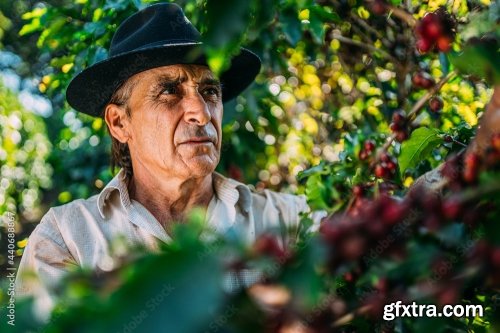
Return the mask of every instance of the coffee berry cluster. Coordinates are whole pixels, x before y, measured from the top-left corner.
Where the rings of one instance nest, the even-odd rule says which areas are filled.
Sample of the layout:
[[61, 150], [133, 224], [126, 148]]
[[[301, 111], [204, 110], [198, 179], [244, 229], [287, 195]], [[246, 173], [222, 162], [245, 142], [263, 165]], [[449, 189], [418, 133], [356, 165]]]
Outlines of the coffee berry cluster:
[[446, 52], [450, 51], [455, 35], [456, 22], [452, 15], [447, 12], [444, 8], [441, 8], [436, 11], [431, 13], [427, 13], [418, 23], [415, 29], [417, 39], [416, 43], [416, 47], [419, 52], [423, 54], [433, 50], [437, 50], [442, 52]]
[[391, 131], [395, 134], [395, 138], [398, 142], [402, 142], [408, 138], [409, 136], [409, 121], [404, 111], [402, 110], [395, 110], [392, 116], [392, 122], [390, 126]]

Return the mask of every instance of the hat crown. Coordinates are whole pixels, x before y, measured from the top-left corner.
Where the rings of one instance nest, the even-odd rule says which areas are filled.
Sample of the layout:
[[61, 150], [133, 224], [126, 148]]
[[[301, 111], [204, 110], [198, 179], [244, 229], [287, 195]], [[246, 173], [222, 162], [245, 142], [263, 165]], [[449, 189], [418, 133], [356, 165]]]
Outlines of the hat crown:
[[134, 14], [125, 20], [119, 27], [113, 37], [110, 48], [109, 56], [114, 56], [120, 54], [153, 46], [173, 44], [177, 42], [200, 42], [200, 34], [184, 14], [182, 10], [178, 5], [170, 3], [163, 3], [150, 6]]
[[[94, 116], [101, 116], [114, 91], [126, 80], [137, 73], [155, 68], [181, 64], [192, 64], [208, 66], [206, 55], [203, 49], [200, 33], [185, 16], [181, 8], [175, 4], [163, 3], [147, 7], [132, 15], [121, 23], [113, 37], [107, 58], [88, 67], [74, 77], [67, 88], [66, 97], [69, 104], [78, 111]], [[220, 80], [223, 85], [222, 102], [228, 101], [236, 96], [252, 83], [260, 69], [260, 60], [258, 56], [244, 48], [240, 48], [240, 53], [231, 57], [230, 67], [220, 75]]]

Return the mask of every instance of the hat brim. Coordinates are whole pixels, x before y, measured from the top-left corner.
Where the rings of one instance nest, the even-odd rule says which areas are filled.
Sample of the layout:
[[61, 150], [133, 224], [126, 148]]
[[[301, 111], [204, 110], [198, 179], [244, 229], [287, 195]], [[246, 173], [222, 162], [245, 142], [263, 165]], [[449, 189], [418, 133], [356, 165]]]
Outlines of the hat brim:
[[[71, 107], [80, 112], [95, 116], [101, 116], [104, 108], [117, 88], [127, 79], [135, 74], [146, 70], [163, 66], [178, 64], [192, 64], [207, 65], [206, 58], [202, 53], [201, 42], [184, 42], [173, 44], [162, 45], [136, 50], [118, 55], [97, 63], [80, 72], [70, 83], [66, 92], [66, 98]], [[231, 59], [230, 67], [222, 73], [220, 79], [223, 88], [222, 95], [223, 103], [231, 100], [247, 88], [253, 81], [260, 70], [260, 58], [249, 50], [241, 48], [241, 52]]]

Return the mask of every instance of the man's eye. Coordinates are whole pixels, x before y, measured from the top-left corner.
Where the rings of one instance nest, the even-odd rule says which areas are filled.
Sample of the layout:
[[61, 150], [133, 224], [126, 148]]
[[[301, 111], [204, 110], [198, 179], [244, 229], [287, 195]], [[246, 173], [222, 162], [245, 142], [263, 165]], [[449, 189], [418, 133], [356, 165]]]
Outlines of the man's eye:
[[214, 87], [209, 87], [203, 90], [203, 94], [206, 96], [217, 97], [221, 94], [220, 93], [219, 89], [218, 89]]
[[178, 92], [178, 88], [175, 86], [171, 86], [169, 87], [165, 87], [165, 88], [162, 93], [162, 94], [166, 95], [177, 94]]

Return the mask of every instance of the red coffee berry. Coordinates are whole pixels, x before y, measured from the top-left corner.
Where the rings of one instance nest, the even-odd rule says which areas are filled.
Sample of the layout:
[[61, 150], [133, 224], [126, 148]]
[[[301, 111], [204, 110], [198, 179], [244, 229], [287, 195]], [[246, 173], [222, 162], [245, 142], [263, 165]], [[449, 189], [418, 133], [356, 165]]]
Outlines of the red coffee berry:
[[451, 157], [446, 161], [445, 162], [443, 167], [441, 171], [441, 174], [452, 182], [452, 183], [457, 182], [461, 180], [461, 161], [459, 157], [459, 155], [454, 155]]
[[465, 168], [463, 174], [463, 179], [468, 183], [473, 183], [476, 181], [477, 177], [477, 173], [475, 169], [467, 168]]
[[452, 44], [452, 39], [448, 36], [441, 36], [437, 39], [436, 46], [440, 52], [448, 52], [451, 50]]
[[444, 290], [440, 292], [437, 299], [439, 304], [443, 306], [445, 305], [452, 304], [456, 304], [458, 300], [458, 292], [459, 292], [455, 286], [449, 286], [444, 288]]
[[443, 138], [444, 141], [448, 143], [449, 143], [453, 142], [453, 137], [449, 135], [445, 135]]
[[381, 161], [386, 163], [391, 160], [391, 156], [386, 152], [384, 152], [380, 155], [380, 159]]
[[419, 71], [412, 76], [412, 83], [417, 87], [421, 87], [423, 78], [422, 74]]
[[377, 15], [382, 15], [386, 13], [387, 11], [387, 5], [384, 1], [380, 0], [374, 0], [369, 7], [372, 13], [376, 14]]
[[370, 154], [376, 147], [375, 142], [372, 140], [366, 140], [364, 143], [364, 149]]
[[435, 82], [433, 78], [429, 74], [425, 72], [420, 71], [416, 73], [415, 73], [412, 79], [413, 84], [418, 88], [428, 89], [434, 86]]
[[383, 316], [384, 307], [387, 303], [387, 296], [383, 293], [372, 293], [367, 296], [362, 302], [363, 305], [366, 305], [367, 310], [366, 315], [373, 320], [378, 320]]
[[335, 244], [339, 240], [344, 237], [344, 231], [339, 227], [332, 222], [327, 220], [320, 224], [319, 233], [325, 240], [326, 242]]
[[241, 181], [243, 180], [243, 174], [241, 169], [235, 165], [233, 164], [231, 164], [228, 169], [228, 171], [230, 178], [232, 178], [236, 180]]
[[417, 49], [419, 53], [424, 54], [430, 51], [434, 45], [433, 42], [428, 39], [424, 38], [420, 38], [422, 39], [418, 39], [416, 43], [416, 49]]
[[396, 171], [397, 167], [397, 163], [393, 160], [388, 160], [390, 161], [386, 162], [387, 169], [392, 173], [394, 173]]
[[496, 248], [492, 250], [491, 255], [491, 262], [494, 268], [500, 268], [500, 248]]
[[379, 164], [375, 166], [375, 168], [374, 173], [376, 177], [381, 178], [387, 178], [389, 175], [389, 173], [387, 169], [385, 168], [380, 164]]
[[432, 215], [428, 215], [425, 219], [424, 224], [430, 231], [434, 231], [438, 230], [441, 224], [441, 219], [440, 221], [439, 217], [434, 214], [430, 214]]
[[479, 165], [480, 160], [479, 155], [474, 153], [471, 153], [466, 155], [464, 160], [464, 164], [466, 167], [470, 167], [476, 169]]
[[395, 110], [392, 116], [392, 122], [390, 126], [390, 128], [393, 132], [397, 132], [404, 131], [405, 129], [406, 123], [407, 121], [405, 112], [401, 110]]
[[362, 186], [360, 185], [355, 185], [352, 190], [354, 195], [357, 197], [362, 197], [364, 193], [364, 190]]
[[400, 110], [395, 110], [392, 116], [392, 121], [396, 124], [404, 124], [406, 120], [406, 115], [404, 111]]
[[445, 217], [450, 220], [453, 220], [458, 218], [462, 210], [462, 205], [459, 201], [452, 199], [443, 202], [442, 207], [442, 212]]
[[401, 203], [393, 201], [387, 205], [384, 209], [382, 216], [383, 222], [388, 225], [392, 225], [402, 221], [406, 214], [407, 209], [405, 205]]
[[428, 89], [434, 86], [435, 84], [435, 82], [433, 78], [429, 75], [427, 75], [423, 81], [422, 87], [425, 89]]
[[442, 99], [436, 95], [429, 100], [429, 108], [432, 112], [436, 113], [442, 110], [444, 104]]
[[464, 161], [464, 165], [463, 178], [466, 182], [471, 183], [475, 182], [477, 178], [478, 171], [480, 160], [480, 156], [474, 153], [469, 153], [471, 154], [466, 155]]
[[396, 141], [401, 142], [405, 141], [408, 137], [408, 133], [405, 131], [400, 131], [396, 132], [396, 138], [395, 136]]
[[419, 24], [423, 27], [420, 30], [423, 36], [432, 41], [436, 40], [442, 33], [442, 25], [441, 21], [439, 17], [436, 13], [427, 13], [422, 19]]
[[441, 202], [440, 198], [432, 193], [427, 193], [421, 200], [422, 207], [424, 208], [426, 212], [430, 212], [434, 213], [438, 212], [441, 208]]
[[388, 291], [390, 285], [388, 279], [384, 277], [385, 278], [380, 278], [376, 284], [375, 285], [375, 289], [379, 291], [380, 292], [384, 293]]
[[399, 124], [392, 122], [389, 127], [392, 132], [396, 132], [402, 130], [403, 128], [403, 126]]
[[286, 253], [281, 247], [278, 242], [274, 235], [266, 234], [262, 234], [255, 242], [253, 248], [256, 254], [272, 256], [276, 258], [281, 258], [285, 257]]
[[494, 168], [500, 165], [500, 150], [496, 150], [492, 147], [488, 147], [485, 154], [484, 158], [484, 162], [487, 168]]
[[352, 234], [343, 239], [342, 240], [339, 246], [339, 250], [343, 258], [350, 260], [356, 260], [364, 254], [366, 247], [366, 239], [358, 234]]
[[358, 155], [359, 159], [363, 161], [367, 159], [369, 154], [363, 149], [361, 150], [360, 151]]
[[492, 147], [498, 152], [500, 152], [500, 133], [496, 133], [492, 135], [491, 142]]
[[354, 281], [354, 277], [352, 273], [353, 272], [346, 272], [344, 275], [344, 280], [347, 282], [352, 282]]

